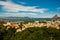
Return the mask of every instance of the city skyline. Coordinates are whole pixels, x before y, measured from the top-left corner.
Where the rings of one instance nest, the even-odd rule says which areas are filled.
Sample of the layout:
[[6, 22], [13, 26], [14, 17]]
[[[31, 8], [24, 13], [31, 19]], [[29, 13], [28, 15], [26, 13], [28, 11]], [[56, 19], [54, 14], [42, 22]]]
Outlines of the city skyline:
[[54, 16], [54, 15], [58, 15], [60, 18], [60, 0], [0, 0], [0, 16], [10, 16], [23, 17], [28, 17], [41, 18], [50, 18]]

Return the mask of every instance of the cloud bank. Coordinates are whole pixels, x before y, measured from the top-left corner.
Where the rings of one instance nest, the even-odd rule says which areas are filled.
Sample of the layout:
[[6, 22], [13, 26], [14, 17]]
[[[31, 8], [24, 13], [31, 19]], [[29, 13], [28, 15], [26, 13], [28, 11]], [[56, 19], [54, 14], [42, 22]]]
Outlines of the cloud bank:
[[60, 7], [56, 8], [59, 9], [60, 9]]
[[[16, 4], [10, 1], [5, 1], [7, 2], [1, 1], [0, 0], [0, 5], [3, 5], [3, 9], [8, 12], [15, 12], [24, 11], [37, 12], [43, 13], [49, 9], [43, 8], [37, 9], [36, 6], [25, 6]], [[23, 3], [25, 2], [20, 2]]]

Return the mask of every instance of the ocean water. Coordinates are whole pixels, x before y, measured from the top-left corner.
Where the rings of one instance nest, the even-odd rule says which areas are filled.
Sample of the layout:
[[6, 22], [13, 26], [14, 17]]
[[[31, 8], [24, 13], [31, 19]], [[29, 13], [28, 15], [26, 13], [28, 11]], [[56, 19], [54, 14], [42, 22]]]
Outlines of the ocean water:
[[34, 21], [45, 20], [50, 21], [54, 19], [50, 18], [29, 18], [17, 17], [10, 17], [6, 18], [0, 18], [0, 21], [6, 21], [4, 20], [13, 22], [20, 21]]

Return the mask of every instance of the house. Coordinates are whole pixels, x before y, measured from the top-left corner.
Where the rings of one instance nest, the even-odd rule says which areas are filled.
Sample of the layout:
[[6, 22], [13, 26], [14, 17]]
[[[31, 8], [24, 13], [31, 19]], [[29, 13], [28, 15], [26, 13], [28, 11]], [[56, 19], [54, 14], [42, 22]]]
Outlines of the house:
[[14, 28], [18, 28], [19, 26], [19, 24], [15, 23], [6, 22], [8, 23], [2, 25], [5, 26]]

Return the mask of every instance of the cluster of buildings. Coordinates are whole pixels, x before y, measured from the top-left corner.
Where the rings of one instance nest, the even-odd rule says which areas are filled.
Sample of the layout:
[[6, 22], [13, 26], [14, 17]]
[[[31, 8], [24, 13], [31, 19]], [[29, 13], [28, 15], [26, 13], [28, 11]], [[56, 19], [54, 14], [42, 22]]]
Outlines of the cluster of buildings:
[[21, 23], [13, 23], [7, 22], [6, 24], [2, 24], [7, 27], [7, 29], [10, 27], [18, 29], [17, 30], [17, 32], [24, 30], [27, 28], [32, 27], [48, 27], [46, 28], [51, 27], [58, 29], [60, 29], [60, 21], [54, 21], [56, 22], [51, 21], [47, 21], [39, 22], [41, 21], [36, 21], [34, 22], [28, 22], [27, 24]]
[[30, 22], [26, 23], [26, 24], [22, 22], [20, 23], [21, 22], [17, 23], [13, 23], [9, 22], [3, 24], [3, 26], [6, 26], [8, 30], [10, 27], [13, 28], [17, 29], [16, 32], [19, 32], [26, 29], [26, 28], [33, 27], [45, 27], [49, 28], [50, 27], [58, 29], [60, 29], [60, 21], [57, 21], [57, 15], [56, 15], [52, 18], [55, 20], [51, 21], [42, 20], [40, 21]]

